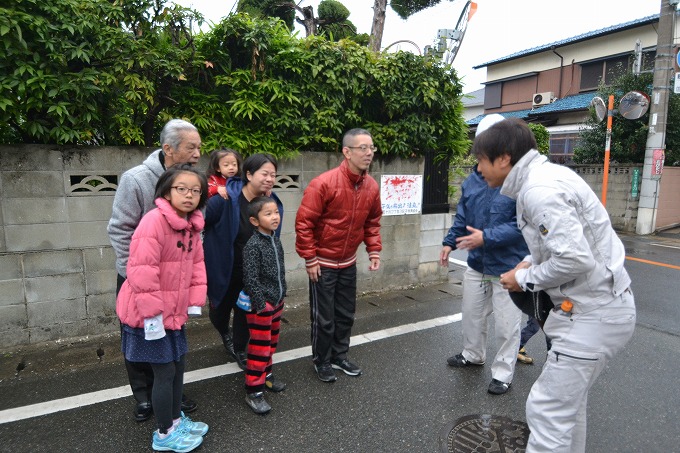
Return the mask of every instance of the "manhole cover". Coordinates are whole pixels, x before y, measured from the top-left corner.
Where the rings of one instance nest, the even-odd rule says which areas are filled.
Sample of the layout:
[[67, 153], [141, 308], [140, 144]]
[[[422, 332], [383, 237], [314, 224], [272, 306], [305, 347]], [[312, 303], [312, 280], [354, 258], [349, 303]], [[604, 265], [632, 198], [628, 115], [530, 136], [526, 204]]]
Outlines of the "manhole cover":
[[525, 452], [530, 431], [526, 423], [510, 419], [506, 417], [484, 414], [477, 414], [463, 417], [457, 420], [452, 426], [443, 431], [440, 437], [441, 452], [446, 453], [516, 453]]

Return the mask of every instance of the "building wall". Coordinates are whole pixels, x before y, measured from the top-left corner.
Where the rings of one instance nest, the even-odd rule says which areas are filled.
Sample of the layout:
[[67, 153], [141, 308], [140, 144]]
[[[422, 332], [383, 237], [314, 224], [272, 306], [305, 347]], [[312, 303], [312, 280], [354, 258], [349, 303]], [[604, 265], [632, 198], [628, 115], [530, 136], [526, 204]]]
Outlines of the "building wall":
[[[556, 47], [555, 51], [561, 55], [565, 66], [572, 63], [578, 64], [603, 57], [634, 51], [636, 40], [640, 38], [643, 48], [656, 47], [658, 23], [643, 26], [567, 45]], [[536, 54], [500, 63], [487, 66], [487, 84], [499, 80], [519, 75], [559, 68], [560, 64], [560, 58], [550, 50], [547, 50]], [[676, 36], [679, 29], [680, 24], [676, 24]]]
[[[118, 330], [118, 323], [115, 313], [115, 257], [106, 232], [117, 181], [122, 172], [142, 162], [153, 149], [143, 148], [65, 148], [53, 146], [0, 146], [0, 348], [71, 337], [96, 334]], [[382, 267], [378, 272], [369, 272], [367, 256], [363, 247], [358, 250], [358, 292], [381, 291], [422, 282], [446, 280], [447, 271], [437, 265], [440, 243], [450, 224], [450, 216], [443, 214], [388, 216], [383, 218], [381, 231], [383, 244]], [[305, 187], [313, 177], [340, 164], [341, 155], [332, 153], [303, 153], [296, 158], [279, 162], [276, 192], [284, 203], [282, 243], [286, 252], [287, 278], [290, 290], [287, 303], [292, 305], [307, 304], [307, 277], [303, 262], [294, 251], [294, 218]], [[423, 174], [424, 160], [377, 159], [372, 166], [372, 174], [379, 182], [381, 174]], [[198, 165], [205, 169], [207, 156]]]
[[680, 194], [680, 167], [665, 167], [663, 170], [662, 179], [660, 185], [660, 190], [658, 210], [656, 222], [656, 228], [660, 229], [678, 225], [680, 224], [680, 204], [678, 201], [678, 194]]

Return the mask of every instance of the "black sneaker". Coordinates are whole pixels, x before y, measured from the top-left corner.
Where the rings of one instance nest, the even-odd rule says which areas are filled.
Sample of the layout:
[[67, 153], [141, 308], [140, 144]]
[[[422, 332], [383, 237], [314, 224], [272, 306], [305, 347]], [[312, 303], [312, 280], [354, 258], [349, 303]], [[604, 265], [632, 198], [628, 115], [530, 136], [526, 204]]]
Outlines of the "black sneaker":
[[271, 406], [265, 401], [263, 392], [257, 392], [255, 393], [248, 393], [245, 398], [245, 400], [249, 407], [257, 414], [266, 414], [271, 410]]
[[190, 413], [196, 410], [197, 408], [197, 403], [194, 401], [190, 399], [183, 394], [182, 396], [181, 407], [181, 411], [185, 413]]
[[454, 367], [465, 367], [469, 365], [480, 366], [484, 365], [485, 362], [477, 363], [471, 362], [464, 358], [462, 353], [448, 358], [447, 361], [448, 365]]
[[266, 376], [265, 385], [267, 389], [273, 392], [277, 393], [282, 391], [286, 389], [286, 384], [277, 378], [271, 373]]
[[352, 363], [346, 359], [332, 359], [331, 364], [333, 369], [342, 370], [346, 374], [352, 376], [358, 376], [362, 374], [362, 370], [356, 365]]
[[336, 381], [337, 377], [334, 372], [330, 364], [328, 362], [318, 365], [314, 364], [318, 377], [321, 381], [331, 383]]
[[509, 389], [512, 383], [505, 383], [500, 381], [496, 379], [492, 379], [491, 383], [489, 385], [488, 389], [488, 393], [498, 395], [505, 394]]

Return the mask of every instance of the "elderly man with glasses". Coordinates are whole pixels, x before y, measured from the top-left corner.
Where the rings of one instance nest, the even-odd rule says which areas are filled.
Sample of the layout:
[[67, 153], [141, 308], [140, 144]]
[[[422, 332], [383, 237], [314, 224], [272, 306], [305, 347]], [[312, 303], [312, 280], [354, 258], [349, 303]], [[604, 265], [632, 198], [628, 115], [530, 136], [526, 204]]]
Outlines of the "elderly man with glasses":
[[[189, 122], [179, 119], [172, 119], [166, 123], [161, 132], [160, 139], [161, 147], [150, 154], [143, 163], [123, 173], [117, 188], [112, 208], [112, 213], [107, 230], [116, 255], [117, 281], [117, 296], [126, 278], [126, 269], [132, 236], [144, 214], [155, 207], [154, 201], [155, 187], [162, 173], [172, 165], [186, 163], [195, 165], [200, 157], [201, 138], [195, 126]], [[153, 373], [149, 364], [141, 362], [130, 362], [126, 360], [125, 363], [131, 388], [137, 403], [134, 413], [135, 420], [142, 422], [151, 417], [153, 410], [151, 403], [151, 395], [153, 384]], [[183, 395], [182, 404], [182, 412], [193, 412], [198, 405]]]

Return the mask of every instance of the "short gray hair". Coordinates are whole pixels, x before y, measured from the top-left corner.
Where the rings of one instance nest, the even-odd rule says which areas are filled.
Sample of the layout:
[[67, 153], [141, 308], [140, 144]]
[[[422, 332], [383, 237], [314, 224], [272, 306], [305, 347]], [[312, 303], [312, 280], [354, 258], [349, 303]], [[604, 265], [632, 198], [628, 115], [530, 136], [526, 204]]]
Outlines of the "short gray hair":
[[194, 131], [198, 132], [196, 127], [189, 122], [181, 119], [172, 119], [166, 123], [161, 132], [160, 139], [160, 144], [162, 148], [166, 143], [173, 149], [177, 150], [181, 142], [181, 131]]
[[362, 135], [366, 135], [372, 138], [372, 134], [368, 130], [360, 128], [355, 128], [347, 131], [344, 135], [342, 141], [342, 148], [349, 146], [349, 140], [357, 136]]

